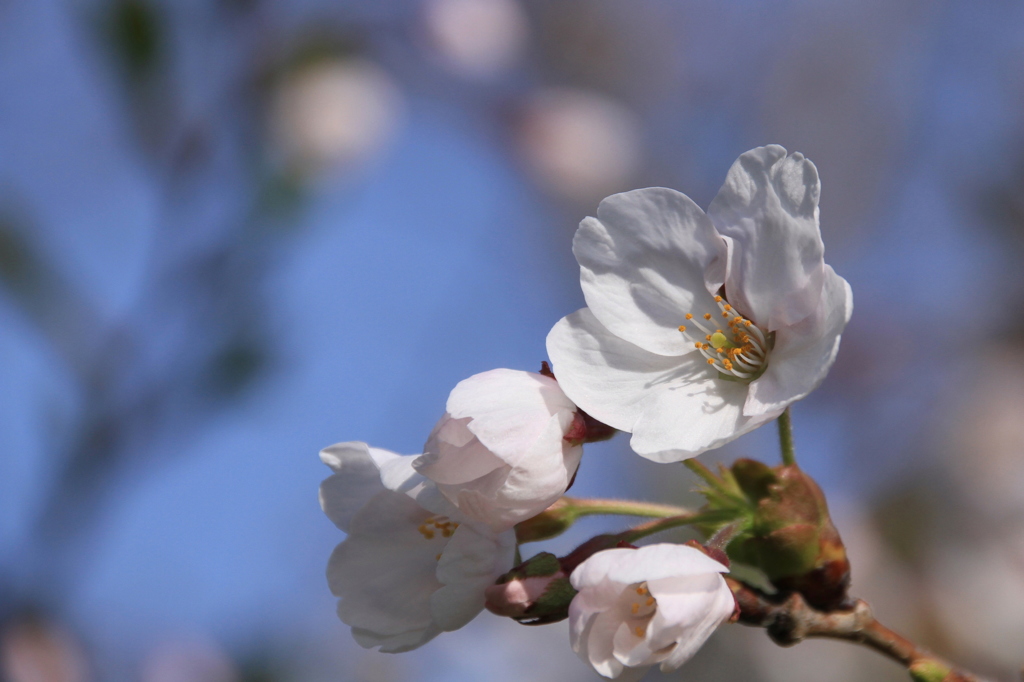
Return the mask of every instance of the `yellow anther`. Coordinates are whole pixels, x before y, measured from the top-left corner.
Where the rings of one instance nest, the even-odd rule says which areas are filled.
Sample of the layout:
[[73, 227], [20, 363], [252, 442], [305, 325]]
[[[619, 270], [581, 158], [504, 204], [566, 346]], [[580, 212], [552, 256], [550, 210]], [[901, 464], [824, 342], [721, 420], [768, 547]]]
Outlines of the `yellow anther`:
[[455, 531], [448, 527], [446, 527], [442, 529], [442, 535], [447, 538], [452, 536], [454, 532]]
[[693, 319], [693, 315], [689, 313], [688, 312], [685, 316], [686, 321], [687, 320], [689, 320]]
[[645, 630], [643, 627], [637, 626], [634, 630], [635, 635], [638, 637], [644, 637], [645, 635]]
[[642, 586], [640, 586], [636, 588], [636, 592], [637, 594], [642, 596], [648, 593], [647, 588]]
[[685, 325], [681, 325], [678, 327], [678, 331], [683, 332], [685, 332], [687, 328], [686, 327]]
[[711, 341], [711, 335], [709, 334], [705, 337], [707, 341]]
[[748, 327], [752, 326], [752, 321], [748, 320], [745, 320], [744, 323], [745, 326]]
[[732, 310], [732, 306], [728, 304], [727, 304], [723, 306], [723, 307], [725, 311], [730, 311]]
[[639, 612], [640, 607], [640, 603], [633, 603], [631, 606], [631, 613], [635, 615]]
[[704, 319], [706, 320], [710, 320], [711, 318], [711, 314], [709, 313], [705, 313], [704, 315]]
[[730, 316], [728, 311], [724, 311], [722, 314], [723, 318], [727, 318]]
[[715, 364], [715, 360], [712, 358], [708, 358], [707, 362], [709, 365], [713, 365]]
[[739, 316], [737, 316], [733, 319], [732, 323], [735, 324], [742, 322], [743, 322], [743, 318]]
[[717, 353], [722, 354], [726, 353], [726, 349], [722, 347], [719, 347], [715, 349]]
[[720, 302], [722, 301], [722, 297], [716, 295], [714, 298], [715, 302]]
[[704, 350], [708, 350], [711, 347], [710, 344], [705, 343], [700, 347]]
[[654, 597], [650, 597], [646, 600], [645, 604], [646, 606], [650, 606], [654, 605], [655, 601]]

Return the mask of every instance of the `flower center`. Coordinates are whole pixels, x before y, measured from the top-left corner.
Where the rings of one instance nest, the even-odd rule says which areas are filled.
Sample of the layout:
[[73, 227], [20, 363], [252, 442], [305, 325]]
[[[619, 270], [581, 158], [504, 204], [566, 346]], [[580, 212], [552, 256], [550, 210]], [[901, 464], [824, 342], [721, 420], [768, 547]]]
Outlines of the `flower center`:
[[450, 538], [460, 524], [450, 521], [446, 516], [431, 516], [422, 523], [417, 529], [423, 536], [426, 540], [433, 540], [438, 533], [445, 538]]
[[[725, 378], [733, 378], [745, 381], [752, 381], [762, 374], [766, 366], [769, 349], [767, 335], [749, 320], [738, 314], [733, 307], [720, 296], [715, 296], [715, 300], [721, 312], [722, 317], [727, 321], [725, 329], [714, 328], [713, 317], [709, 312], [703, 315], [703, 323], [688, 312], [684, 318], [704, 335], [704, 341], [698, 340], [693, 344], [706, 359], [708, 364], [715, 368]], [[688, 333], [687, 325], [681, 325], [678, 330], [684, 334]], [[694, 331], [689, 331], [693, 338], [699, 338]]]
[[630, 630], [635, 636], [643, 638], [646, 634], [647, 627], [657, 608], [657, 600], [650, 594], [646, 581], [636, 584], [632, 584], [623, 592], [620, 603], [625, 611], [623, 615], [624, 620], [628, 625]]

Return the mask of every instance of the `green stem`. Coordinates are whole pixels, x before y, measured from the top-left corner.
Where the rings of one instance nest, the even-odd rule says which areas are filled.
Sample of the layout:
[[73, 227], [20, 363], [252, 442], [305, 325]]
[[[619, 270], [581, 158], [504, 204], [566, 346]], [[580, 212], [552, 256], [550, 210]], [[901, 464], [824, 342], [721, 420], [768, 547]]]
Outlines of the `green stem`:
[[748, 507], [749, 503], [742, 497], [738, 495], [736, 491], [729, 488], [722, 479], [717, 476], [705, 465], [695, 458], [683, 460], [684, 465], [697, 475], [714, 491], [736, 506], [744, 508]]
[[565, 504], [565, 508], [571, 510], [575, 517], [594, 515], [616, 515], [663, 518], [688, 514], [692, 511], [678, 506], [627, 500], [563, 497], [562, 500]]
[[735, 518], [735, 514], [730, 510], [712, 510], [703, 512], [698, 512], [658, 519], [640, 525], [618, 534], [620, 540], [627, 543], [632, 543], [647, 536], [675, 528], [700, 523], [714, 523]]
[[711, 488], [724, 493], [729, 493], [723, 487], [721, 480], [705, 465], [695, 458], [691, 458], [683, 460], [685, 466], [705, 481]]
[[777, 418], [782, 463], [787, 466], [794, 466], [796, 464], [789, 408], [786, 408], [782, 414]]

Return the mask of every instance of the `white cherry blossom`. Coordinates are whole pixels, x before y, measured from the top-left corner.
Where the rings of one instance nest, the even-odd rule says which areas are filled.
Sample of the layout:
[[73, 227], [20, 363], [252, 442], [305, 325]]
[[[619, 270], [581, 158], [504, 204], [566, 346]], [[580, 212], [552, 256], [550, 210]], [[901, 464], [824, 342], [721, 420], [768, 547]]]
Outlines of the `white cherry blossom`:
[[555, 380], [539, 374], [508, 369], [495, 369], [471, 377], [459, 383], [450, 394], [445, 414], [435, 427], [426, 444], [423, 455], [414, 462], [415, 469], [435, 483], [439, 491], [467, 517], [485, 524], [496, 530], [506, 529], [541, 512], [557, 500], [567, 489], [579, 464], [582, 453], [583, 421], [575, 406], [564, 394]]
[[772, 144], [743, 153], [729, 171], [724, 185], [705, 214], [687, 195], [665, 188], [648, 188], [610, 196], [600, 203], [596, 217], [583, 219], [572, 243], [587, 306], [556, 323], [546, 342], [561, 388], [580, 407], [605, 424], [632, 433], [631, 446], [637, 453], [656, 461], [678, 461], [721, 445], [777, 417], [791, 403], [807, 395], [823, 380], [837, 353], [842, 332], [853, 310], [850, 286], [825, 263], [818, 222], [819, 179], [815, 166], [801, 155]]
[[331, 591], [339, 598], [338, 615], [349, 626], [356, 641], [366, 648], [377, 646], [384, 652], [402, 652], [421, 646], [441, 632], [455, 630], [472, 620], [484, 607], [484, 590], [512, 567], [515, 550], [514, 530], [496, 534], [486, 527], [466, 520], [437, 490], [433, 484], [415, 472], [411, 464], [416, 456], [402, 456], [355, 441], [331, 446], [320, 452], [321, 460], [335, 472], [320, 485], [320, 502], [325, 513], [348, 536], [334, 551], [328, 563], [327, 576]]
[[678, 668], [698, 650], [717, 627], [732, 616], [736, 602], [721, 574], [729, 569], [693, 547], [673, 544], [656, 544], [637, 549], [619, 548], [598, 552], [579, 565], [570, 576], [573, 587], [579, 591], [569, 608], [571, 644], [575, 652], [600, 674], [608, 678], [639, 679], [650, 666], [658, 664], [664, 673]]

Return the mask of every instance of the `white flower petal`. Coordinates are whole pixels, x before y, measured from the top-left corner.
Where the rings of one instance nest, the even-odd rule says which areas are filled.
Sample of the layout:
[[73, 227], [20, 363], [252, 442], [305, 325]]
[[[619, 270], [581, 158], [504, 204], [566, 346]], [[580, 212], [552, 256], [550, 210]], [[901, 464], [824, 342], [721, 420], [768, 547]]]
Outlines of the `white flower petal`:
[[730, 618], [735, 608], [735, 600], [730, 589], [719, 574], [707, 574], [699, 576], [689, 576], [649, 582], [648, 587], [659, 605], [651, 623], [651, 645], [655, 648], [666, 646], [674, 641], [676, 645], [662, 663], [661, 669], [666, 672], [679, 667], [693, 655], [719, 626]]
[[616, 659], [624, 665], [633, 668], [642, 666], [647, 667], [659, 662], [664, 656], [657, 653], [650, 647], [645, 637], [638, 636], [630, 627], [628, 623], [624, 623], [617, 631], [613, 640], [613, 652]]
[[643, 403], [649, 396], [650, 391], [670, 381], [677, 380], [680, 366], [688, 358], [668, 357], [648, 352], [614, 334], [602, 325], [589, 308], [583, 308], [559, 321], [547, 335], [547, 351], [562, 390], [578, 405], [594, 418], [619, 430], [630, 431], [643, 410]]
[[598, 217], [582, 220], [573, 242], [573, 250], [581, 269], [580, 281], [588, 306], [603, 325], [619, 337], [652, 353], [673, 356], [691, 353], [693, 348], [678, 331], [686, 313], [718, 312], [707, 287], [706, 272], [716, 259], [725, 260], [725, 244], [704, 212], [685, 195], [667, 188], [648, 188], [613, 195], [600, 202]]
[[430, 609], [435, 622], [445, 631], [457, 630], [473, 619], [483, 608], [485, 600], [484, 592], [498, 577], [512, 568], [515, 554], [515, 531], [508, 531], [496, 536], [486, 531], [481, 532], [467, 524], [462, 524], [455, 532], [442, 554], [437, 566], [437, 578], [444, 585], [430, 597]]
[[772, 351], [766, 372], [751, 384], [744, 410], [745, 415], [772, 414], [777, 415], [789, 404], [805, 396], [822, 382], [831, 366], [839, 349], [840, 337], [852, 313], [852, 291], [846, 281], [825, 265], [825, 283], [815, 312], [795, 326], [781, 329], [777, 332], [775, 347]]
[[601, 611], [590, 623], [586, 635], [586, 652], [587, 660], [598, 673], [606, 677], [613, 678], [618, 677], [625, 667], [614, 657], [614, 638], [617, 631], [623, 624], [622, 620], [616, 617], [612, 610]]
[[597, 585], [605, 581], [613, 581], [624, 585], [673, 577], [728, 572], [728, 568], [693, 547], [666, 543], [660, 543], [634, 549], [626, 548], [615, 548], [601, 551], [590, 557], [573, 571], [570, 581], [574, 588], [581, 591], [586, 587]]
[[455, 419], [446, 413], [434, 428], [424, 449], [424, 454], [416, 460], [414, 466], [417, 471], [438, 484], [454, 485], [466, 483], [484, 476], [495, 470], [505, 466], [506, 462], [489, 450], [468, 428], [470, 418]]
[[709, 207], [708, 214], [720, 233], [734, 240], [725, 291], [730, 302], [756, 323], [773, 331], [798, 322], [815, 310], [823, 283], [823, 248], [818, 223], [819, 178], [814, 164], [797, 152], [787, 157], [785, 149], [776, 144], [751, 150], [741, 155], [729, 170], [725, 183]]
[[377, 465], [370, 455], [370, 449], [365, 442], [345, 442], [335, 444], [324, 449], [320, 453], [321, 460], [336, 472], [322, 482], [319, 492], [319, 498], [321, 506], [326, 515], [342, 530], [347, 532], [353, 515], [373, 496], [384, 489], [380, 479], [380, 473]]
[[767, 418], [758, 421], [743, 415], [743, 406], [747, 398], [748, 388], [746, 384], [706, 376], [707, 367], [696, 358], [687, 372], [680, 371], [675, 381], [650, 391], [643, 403], [643, 412], [634, 425], [630, 445], [636, 453], [648, 459], [661, 463], [681, 461], [722, 445], [762, 424]]
[[401, 456], [376, 448], [369, 448], [370, 455], [380, 468], [380, 479], [385, 488], [407, 495], [428, 511], [438, 514], [449, 516], [456, 512], [454, 506], [441, 495], [434, 483], [417, 472], [413, 465], [420, 456], [416, 455]]
[[496, 369], [475, 375], [460, 382], [450, 394], [446, 408], [448, 413], [455, 419], [472, 418], [467, 427], [485, 447], [507, 463], [514, 465], [543, 433], [551, 416], [561, 412], [572, 414], [577, 409], [552, 378], [534, 373], [508, 369]]
[[380, 647], [380, 651], [386, 653], [399, 653], [418, 648], [438, 635], [443, 631], [434, 625], [426, 628], [394, 635], [380, 635], [371, 631], [356, 627], [351, 628], [352, 636], [360, 646], [367, 648]]
[[431, 515], [405, 494], [385, 490], [377, 494], [352, 519], [348, 538], [335, 549], [328, 564], [327, 575], [332, 592], [339, 597], [338, 615], [346, 624], [384, 636], [402, 635], [431, 627], [430, 595], [442, 586], [436, 576], [437, 554], [441, 553], [447, 540], [439, 532], [433, 540], [426, 539], [416, 528]]

